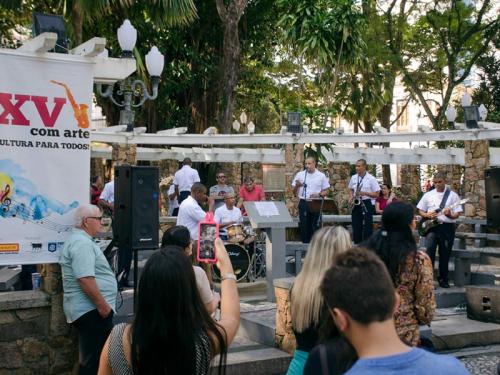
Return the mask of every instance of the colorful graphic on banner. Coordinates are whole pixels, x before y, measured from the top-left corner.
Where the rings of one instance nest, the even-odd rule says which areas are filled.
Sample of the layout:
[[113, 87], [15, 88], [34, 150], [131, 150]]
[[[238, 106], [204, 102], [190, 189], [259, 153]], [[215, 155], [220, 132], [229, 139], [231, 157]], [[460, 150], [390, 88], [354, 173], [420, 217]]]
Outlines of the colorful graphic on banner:
[[72, 62], [24, 56], [0, 49], [0, 71], [9, 73], [0, 82], [0, 265], [17, 264], [50, 263], [58, 261], [59, 251], [74, 223], [73, 217], [75, 208], [89, 201], [90, 155], [89, 121], [92, 90], [92, 65], [84, 62]]

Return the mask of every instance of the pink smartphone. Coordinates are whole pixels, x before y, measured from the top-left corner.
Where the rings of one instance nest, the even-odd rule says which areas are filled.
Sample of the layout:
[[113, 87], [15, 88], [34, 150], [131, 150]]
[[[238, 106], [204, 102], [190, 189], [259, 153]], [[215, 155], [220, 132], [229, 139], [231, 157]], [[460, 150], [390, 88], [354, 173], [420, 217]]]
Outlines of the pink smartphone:
[[217, 259], [215, 249], [215, 240], [219, 235], [219, 225], [212, 222], [208, 222], [204, 221], [199, 223], [199, 230], [197, 252], [196, 260], [199, 262], [210, 263], [216, 263]]

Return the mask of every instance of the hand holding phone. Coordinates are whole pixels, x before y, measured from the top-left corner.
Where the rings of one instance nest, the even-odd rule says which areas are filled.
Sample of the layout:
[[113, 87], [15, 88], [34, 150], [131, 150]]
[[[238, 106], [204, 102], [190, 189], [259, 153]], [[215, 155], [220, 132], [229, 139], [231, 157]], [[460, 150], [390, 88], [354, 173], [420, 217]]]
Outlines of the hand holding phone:
[[217, 263], [217, 257], [215, 249], [215, 241], [218, 237], [218, 224], [209, 222], [201, 222], [199, 225], [199, 232], [197, 254], [197, 261], [207, 263]]

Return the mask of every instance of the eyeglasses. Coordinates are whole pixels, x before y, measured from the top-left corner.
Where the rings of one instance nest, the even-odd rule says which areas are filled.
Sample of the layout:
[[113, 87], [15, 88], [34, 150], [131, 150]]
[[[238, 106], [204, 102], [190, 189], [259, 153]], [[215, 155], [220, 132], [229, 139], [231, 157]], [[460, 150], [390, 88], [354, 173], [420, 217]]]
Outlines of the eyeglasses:
[[226, 178], [226, 176], [219, 176], [216, 178]]
[[98, 217], [86, 217], [89, 219], [95, 219], [101, 221], [102, 220], [102, 216]]

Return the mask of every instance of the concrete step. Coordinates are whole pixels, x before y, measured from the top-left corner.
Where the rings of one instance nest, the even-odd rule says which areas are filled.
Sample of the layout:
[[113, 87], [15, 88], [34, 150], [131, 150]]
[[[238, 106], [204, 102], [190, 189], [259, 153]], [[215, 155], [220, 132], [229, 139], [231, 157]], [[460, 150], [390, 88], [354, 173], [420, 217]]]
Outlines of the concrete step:
[[[226, 374], [231, 375], [256, 375], [267, 374], [271, 375], [278, 374], [284, 374], [287, 370], [292, 357], [287, 353], [276, 348], [263, 345], [248, 339], [242, 336], [238, 334], [228, 350], [226, 365]], [[212, 361], [215, 370], [218, 364], [219, 356]]]
[[464, 312], [458, 314], [446, 316], [438, 315], [431, 325], [432, 333], [431, 339], [437, 350], [442, 351], [457, 349], [461, 349], [467, 347], [484, 346], [496, 344], [500, 343], [500, 324], [482, 322], [474, 320], [468, 319]]

